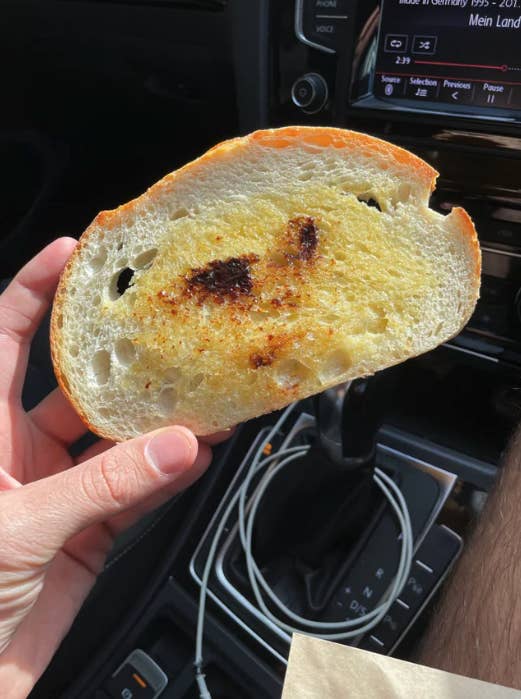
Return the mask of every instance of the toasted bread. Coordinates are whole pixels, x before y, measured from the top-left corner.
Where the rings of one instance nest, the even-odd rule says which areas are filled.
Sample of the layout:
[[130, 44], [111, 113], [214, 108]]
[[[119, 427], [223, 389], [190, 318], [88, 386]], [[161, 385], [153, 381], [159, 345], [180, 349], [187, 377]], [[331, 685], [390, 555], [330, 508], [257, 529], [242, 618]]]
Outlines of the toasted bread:
[[403, 149], [366, 135], [333, 128], [289, 127], [258, 132], [217, 145], [198, 159], [159, 181], [140, 197], [112, 211], [100, 213], [84, 233], [63, 274], [55, 298], [51, 327], [51, 346], [56, 375], [63, 390], [93, 432], [119, 441], [170, 423], [183, 424], [202, 436], [276, 409], [350, 379], [370, 374], [430, 350], [458, 333], [470, 317], [479, 293], [480, 252], [473, 223], [465, 211], [457, 207], [446, 217], [428, 208], [437, 173], [426, 163]]

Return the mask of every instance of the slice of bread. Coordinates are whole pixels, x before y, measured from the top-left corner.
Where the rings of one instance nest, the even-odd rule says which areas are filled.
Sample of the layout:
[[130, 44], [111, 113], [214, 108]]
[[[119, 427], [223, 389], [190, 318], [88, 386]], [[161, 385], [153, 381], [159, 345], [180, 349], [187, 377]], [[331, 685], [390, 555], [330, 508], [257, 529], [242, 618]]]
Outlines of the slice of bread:
[[437, 174], [430, 166], [405, 150], [362, 134], [331, 128], [292, 127], [258, 132], [220, 144], [195, 161], [162, 179], [140, 197], [113, 211], [100, 213], [83, 235], [58, 284], [52, 318], [51, 343], [56, 373], [61, 387], [90, 428], [102, 436], [122, 440], [170, 423], [184, 424], [201, 436], [268, 412], [352, 378], [370, 374], [431, 349], [458, 333], [473, 311], [479, 292], [480, 254], [474, 226], [465, 211], [456, 207], [447, 217], [433, 211], [428, 204]]

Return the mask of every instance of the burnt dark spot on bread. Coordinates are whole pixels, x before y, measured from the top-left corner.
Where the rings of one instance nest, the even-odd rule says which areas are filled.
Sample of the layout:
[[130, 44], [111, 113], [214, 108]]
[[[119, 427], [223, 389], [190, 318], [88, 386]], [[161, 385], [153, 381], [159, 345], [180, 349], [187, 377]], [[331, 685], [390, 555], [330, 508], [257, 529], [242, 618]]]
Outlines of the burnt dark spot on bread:
[[[309, 282], [310, 275], [318, 271], [319, 265], [324, 259], [318, 252], [320, 237], [319, 227], [315, 218], [309, 215], [295, 216], [283, 223], [274, 246], [261, 255], [252, 253], [210, 261], [203, 266], [191, 269], [172, 280], [168, 285], [156, 292], [158, 299], [163, 307], [167, 306], [172, 314], [182, 313], [189, 314], [193, 303], [199, 306], [208, 303], [221, 305], [226, 316], [226, 322], [240, 325], [253, 319], [257, 322], [277, 317], [279, 310], [298, 308], [302, 303], [302, 291]], [[265, 356], [262, 349], [254, 348], [255, 353]]]
[[250, 366], [255, 369], [270, 366], [277, 360], [277, 361], [283, 357], [302, 340], [303, 333], [299, 332], [295, 333], [279, 333], [275, 334], [271, 333], [267, 334], [265, 342], [251, 351], [248, 358]]
[[300, 216], [289, 220], [287, 227], [287, 232], [292, 250], [286, 253], [286, 258], [290, 261], [301, 260], [307, 262], [311, 261], [316, 255], [318, 244], [318, 228], [314, 218], [310, 216]]
[[222, 303], [225, 299], [234, 300], [242, 296], [250, 296], [253, 286], [253, 280], [251, 274], [251, 265], [259, 260], [257, 255], [251, 254], [238, 257], [231, 257], [225, 260], [215, 260], [208, 263], [205, 267], [193, 269], [185, 277], [187, 291], [190, 296], [197, 296], [201, 301], [210, 296]]
[[122, 296], [128, 289], [132, 284], [132, 280], [134, 275], [134, 271], [132, 268], [126, 267], [119, 274], [116, 284], [117, 292], [119, 296]]
[[249, 356], [250, 364], [255, 370], [261, 367], [272, 365], [274, 358], [274, 352], [261, 353], [254, 352]]
[[297, 224], [298, 228], [300, 255], [301, 259], [308, 260], [314, 255], [318, 244], [318, 235], [314, 220], [312, 217], [306, 217], [303, 219], [297, 219]]

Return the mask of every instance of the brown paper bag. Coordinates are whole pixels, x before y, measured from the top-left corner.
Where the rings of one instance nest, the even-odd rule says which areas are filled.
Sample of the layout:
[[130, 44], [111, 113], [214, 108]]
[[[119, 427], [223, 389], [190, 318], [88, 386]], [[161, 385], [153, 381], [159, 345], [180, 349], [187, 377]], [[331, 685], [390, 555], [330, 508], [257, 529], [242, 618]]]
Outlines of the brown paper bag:
[[508, 688], [418, 665], [343, 645], [309, 637], [301, 634], [294, 634], [290, 652], [282, 699], [521, 699], [521, 691]]

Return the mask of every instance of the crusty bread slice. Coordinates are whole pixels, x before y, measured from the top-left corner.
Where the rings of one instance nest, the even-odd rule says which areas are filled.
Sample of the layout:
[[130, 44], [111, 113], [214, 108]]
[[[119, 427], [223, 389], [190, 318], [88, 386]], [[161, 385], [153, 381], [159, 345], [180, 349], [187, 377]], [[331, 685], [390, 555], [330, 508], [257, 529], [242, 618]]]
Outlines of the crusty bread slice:
[[458, 333], [472, 313], [479, 291], [480, 253], [474, 226], [464, 210], [456, 208], [446, 217], [430, 209], [428, 203], [437, 173], [426, 163], [402, 149], [366, 135], [332, 128], [290, 127], [259, 132], [218, 145], [197, 160], [161, 180], [140, 197], [113, 211], [100, 213], [83, 235], [63, 274], [55, 299], [51, 330], [52, 353], [59, 383], [91, 430], [118, 441], [170, 423], [184, 424], [202, 436], [273, 410], [347, 380], [372, 373], [429, 350]]

